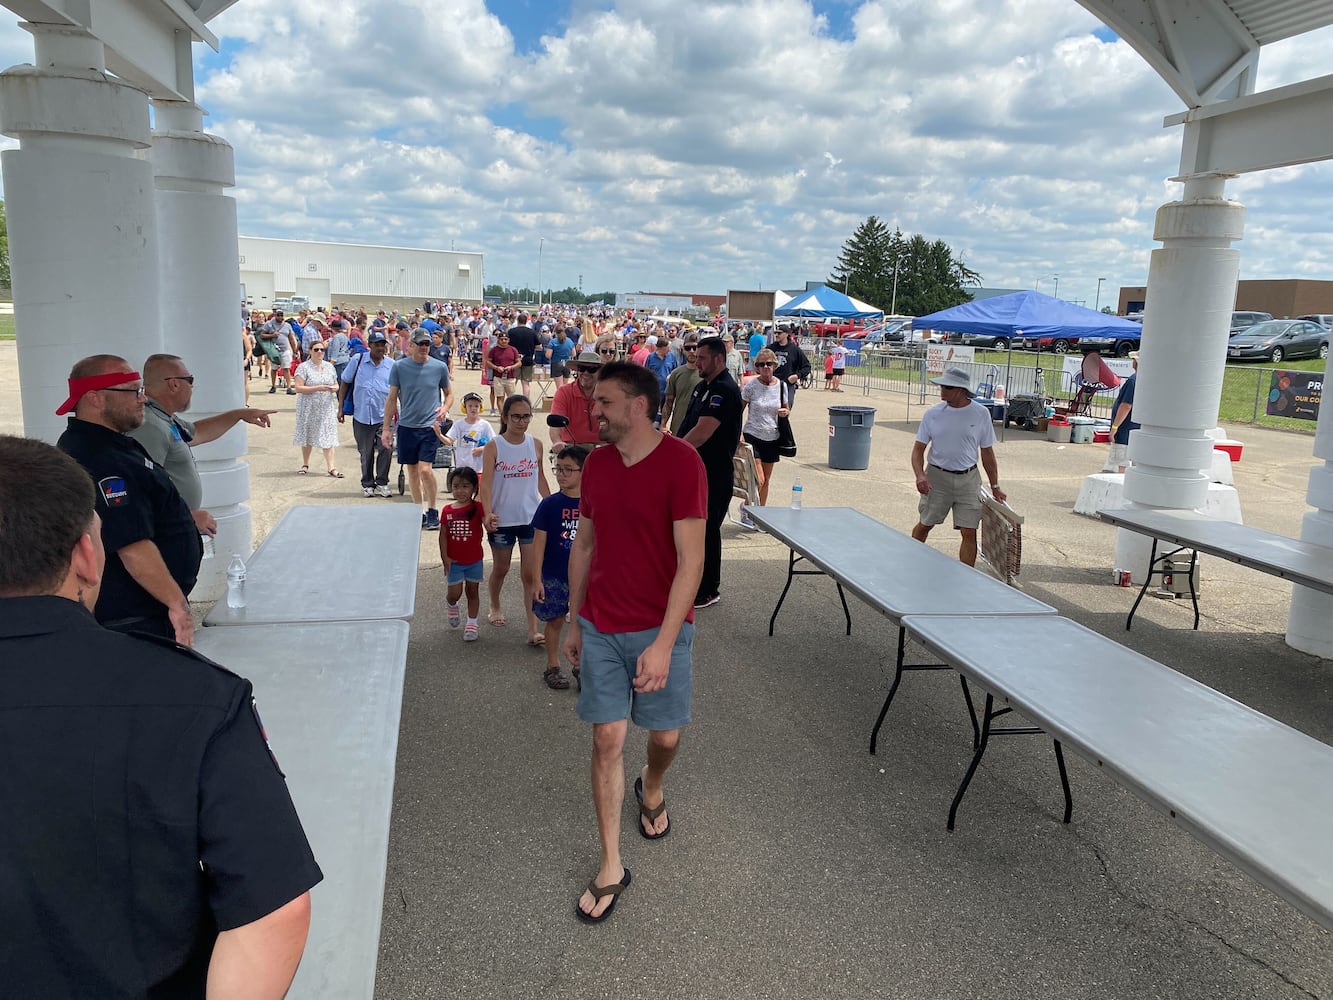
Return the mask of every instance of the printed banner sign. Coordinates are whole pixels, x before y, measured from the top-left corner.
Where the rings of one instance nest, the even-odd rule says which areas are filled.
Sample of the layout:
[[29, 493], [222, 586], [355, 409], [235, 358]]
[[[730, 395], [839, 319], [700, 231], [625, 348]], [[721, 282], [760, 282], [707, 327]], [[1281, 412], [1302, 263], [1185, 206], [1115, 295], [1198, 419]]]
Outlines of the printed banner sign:
[[972, 364], [975, 360], [975, 347], [935, 343], [931, 343], [927, 345], [926, 364], [926, 371], [932, 375], [941, 375], [947, 368], [962, 364]]
[[1323, 372], [1273, 370], [1266, 411], [1268, 415], [1308, 420], [1317, 420], [1322, 392]]

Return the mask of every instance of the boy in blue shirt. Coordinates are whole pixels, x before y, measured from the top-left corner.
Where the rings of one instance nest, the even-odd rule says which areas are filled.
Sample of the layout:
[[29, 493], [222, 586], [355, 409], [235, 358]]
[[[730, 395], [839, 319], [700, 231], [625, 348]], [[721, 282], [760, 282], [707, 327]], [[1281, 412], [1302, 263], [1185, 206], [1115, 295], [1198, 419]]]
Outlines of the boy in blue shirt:
[[[534, 547], [543, 554], [539, 578], [526, 581], [533, 594], [533, 613], [544, 624], [546, 663], [544, 679], [549, 687], [556, 690], [569, 689], [569, 680], [560, 669], [559, 652], [563, 626], [570, 612], [568, 573], [569, 552], [577, 533], [580, 511], [581, 470], [589, 451], [584, 445], [568, 445], [557, 454], [555, 472], [560, 491], [542, 500], [533, 517]], [[572, 670], [576, 683], [579, 682], [579, 670], [576, 665]]]

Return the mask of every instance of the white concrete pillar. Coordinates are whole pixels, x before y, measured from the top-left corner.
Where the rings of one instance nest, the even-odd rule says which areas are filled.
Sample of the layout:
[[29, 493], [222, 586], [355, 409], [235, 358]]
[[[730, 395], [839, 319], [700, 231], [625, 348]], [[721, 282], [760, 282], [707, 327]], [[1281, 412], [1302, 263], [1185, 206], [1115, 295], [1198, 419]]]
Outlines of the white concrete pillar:
[[151, 166], [135, 154], [149, 145], [148, 95], [106, 74], [102, 44], [80, 28], [24, 23], [34, 37], [36, 64], [15, 66], [0, 74], [0, 132], [19, 140], [20, 146], [0, 154], [4, 180], [25, 434], [54, 442], [67, 423], [53, 412], [67, 395], [67, 377], [74, 360], [96, 353], [119, 354], [135, 365], [160, 347], [157, 246]]
[[[180, 355], [196, 378], [189, 417], [198, 418], [244, 405], [236, 204], [224, 191], [235, 184], [233, 149], [224, 139], [203, 132], [203, 111], [191, 103], [155, 100], [151, 159], [156, 189], [165, 352]], [[191, 599], [198, 601], [215, 600], [225, 592], [225, 568], [230, 554], [251, 555], [252, 537], [248, 464], [241, 460], [247, 451], [246, 426], [242, 422], [217, 441], [193, 449], [203, 486], [203, 504], [217, 519], [216, 557], [203, 562]]]
[[[1186, 179], [1181, 200], [1164, 205], [1158, 210], [1154, 237], [1164, 245], [1151, 254], [1133, 418], [1142, 425], [1129, 436], [1129, 455], [1133, 464], [1125, 474], [1124, 495], [1130, 506], [1178, 509], [1202, 509], [1210, 506], [1239, 511], [1239, 505], [1217, 495], [1220, 490], [1235, 498], [1234, 488], [1214, 485], [1201, 470], [1210, 468], [1213, 443], [1207, 432], [1216, 426], [1225, 367], [1230, 315], [1234, 305], [1239, 268], [1239, 252], [1230, 245], [1243, 236], [1245, 207], [1224, 197], [1225, 177], [1209, 176]], [[1150, 540], [1122, 529], [1117, 536], [1115, 565], [1132, 570], [1137, 580], [1147, 570]]]
[[[1326, 363], [1325, 376], [1313, 453], [1315, 458], [1323, 460], [1323, 464], [1313, 467], [1308, 478], [1307, 502], [1316, 509], [1304, 515], [1300, 536], [1305, 541], [1333, 548], [1333, 398], [1324, 401], [1323, 396], [1328, 396], [1328, 378], [1333, 365]], [[1297, 584], [1294, 589], [1285, 641], [1293, 648], [1328, 659], [1333, 659], [1333, 596]]]

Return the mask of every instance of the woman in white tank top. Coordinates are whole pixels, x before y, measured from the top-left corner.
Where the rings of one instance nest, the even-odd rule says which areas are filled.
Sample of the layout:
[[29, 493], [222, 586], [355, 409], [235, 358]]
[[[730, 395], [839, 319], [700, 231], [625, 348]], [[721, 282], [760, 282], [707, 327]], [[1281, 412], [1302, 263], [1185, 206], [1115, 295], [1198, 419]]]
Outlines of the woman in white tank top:
[[531, 580], [538, 579], [542, 553], [534, 550], [531, 520], [541, 499], [549, 495], [550, 489], [545, 475], [542, 445], [527, 432], [533, 416], [532, 406], [526, 396], [514, 395], [503, 401], [500, 434], [484, 446], [481, 497], [493, 562], [488, 584], [490, 606], [487, 620], [495, 627], [507, 624], [500, 605], [501, 591], [511, 563], [514, 544], [519, 545], [525, 610], [528, 623], [528, 643], [535, 646], [544, 643], [544, 633], [532, 610]]

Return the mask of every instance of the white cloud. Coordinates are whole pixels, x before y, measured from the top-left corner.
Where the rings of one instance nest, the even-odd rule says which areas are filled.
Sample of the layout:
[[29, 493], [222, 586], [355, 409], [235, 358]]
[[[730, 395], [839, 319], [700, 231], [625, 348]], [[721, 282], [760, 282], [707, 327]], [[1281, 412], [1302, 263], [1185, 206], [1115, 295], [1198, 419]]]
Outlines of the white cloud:
[[[199, 100], [210, 112], [209, 126], [236, 147], [240, 225], [247, 234], [484, 250], [488, 278], [515, 284], [536, 282], [536, 240], [544, 237], [543, 276], [557, 288], [583, 277], [585, 289], [722, 291], [729, 286], [790, 286], [829, 275], [842, 242], [867, 215], [952, 243], [991, 286], [1029, 287], [1058, 273], [1063, 295], [1091, 300], [1099, 277], [1109, 278], [1101, 300], [1146, 275], [1154, 211], [1179, 190], [1164, 181], [1176, 171], [1181, 131], [1161, 127], [1179, 101], [1128, 46], [1096, 38], [1097, 20], [1071, 0], [849, 0], [850, 26], [835, 33], [807, 0], [571, 0], [536, 45], [517, 51], [515, 36], [532, 37], [528, 24], [507, 24], [478, 0], [245, 0], [210, 25], [224, 39], [227, 63], [198, 77]], [[1250, 208], [1242, 254], [1246, 276], [1327, 275], [1333, 262], [1333, 240], [1316, 210], [1333, 168], [1324, 163], [1240, 178], [1227, 189]], [[1265, 88], [1323, 73], [1328, 30], [1266, 50], [1259, 75]], [[11, 63], [31, 59], [31, 39], [15, 26], [0, 25], [0, 51]]]

